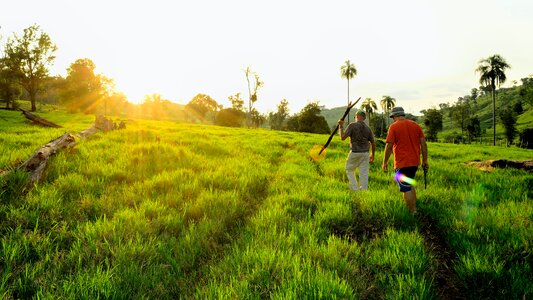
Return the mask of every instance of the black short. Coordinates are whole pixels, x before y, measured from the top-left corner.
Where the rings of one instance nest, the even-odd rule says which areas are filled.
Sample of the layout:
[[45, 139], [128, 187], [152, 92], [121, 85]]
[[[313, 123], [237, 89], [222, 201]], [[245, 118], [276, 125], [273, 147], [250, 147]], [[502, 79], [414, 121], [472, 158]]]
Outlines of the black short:
[[399, 186], [401, 192], [407, 192], [412, 190], [412, 184], [408, 182], [401, 180], [400, 175], [403, 175], [409, 178], [414, 180], [418, 167], [419, 166], [410, 166], [412, 167], [407, 167], [395, 169], [395, 179], [397, 182]]

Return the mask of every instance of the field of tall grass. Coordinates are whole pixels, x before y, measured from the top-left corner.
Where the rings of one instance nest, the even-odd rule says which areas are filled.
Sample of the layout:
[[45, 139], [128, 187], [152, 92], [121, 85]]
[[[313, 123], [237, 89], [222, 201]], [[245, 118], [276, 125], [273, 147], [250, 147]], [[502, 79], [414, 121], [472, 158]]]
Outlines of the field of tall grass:
[[[532, 151], [522, 149], [429, 143], [430, 165], [426, 190], [420, 173], [417, 186], [419, 215], [413, 217], [406, 209], [392, 175], [381, 171], [383, 149], [379, 149], [370, 171], [370, 190], [350, 193], [344, 169], [349, 144], [335, 137], [323, 160], [314, 160], [310, 154], [312, 148], [325, 142], [328, 136], [322, 135], [137, 120], [129, 120], [126, 129], [97, 134], [78, 141], [76, 146], [55, 156], [48, 166], [45, 179], [24, 196], [19, 196], [28, 174], [13, 170], [0, 178], [0, 298], [81, 299], [213, 299], [359, 299], [432, 299], [445, 298], [454, 292], [467, 299], [493, 298], [526, 299], [533, 297], [533, 260], [531, 245], [533, 238], [533, 175], [523, 170], [497, 169], [487, 172], [465, 165], [467, 161], [493, 159], [531, 159]], [[42, 116], [66, 127], [62, 129], [45, 129], [27, 124], [18, 113], [0, 111], [0, 168], [9, 171], [32, 154], [38, 147], [68, 130], [74, 133], [87, 128], [94, 119], [88, 116], [51, 113]]]

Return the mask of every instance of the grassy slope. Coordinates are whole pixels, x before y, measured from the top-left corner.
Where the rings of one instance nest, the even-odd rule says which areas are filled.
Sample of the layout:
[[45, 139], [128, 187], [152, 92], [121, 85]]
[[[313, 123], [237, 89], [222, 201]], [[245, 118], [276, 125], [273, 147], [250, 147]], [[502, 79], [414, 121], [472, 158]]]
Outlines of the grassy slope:
[[[424, 241], [420, 221], [408, 214], [390, 174], [381, 173], [379, 163], [371, 165], [370, 190], [355, 194], [349, 192], [343, 167], [348, 143], [333, 139], [325, 160], [313, 161], [308, 154], [314, 145], [323, 143], [328, 136], [144, 121], [129, 123], [127, 130], [96, 135], [80, 142], [72, 151], [61, 153], [52, 160], [46, 179], [21, 200], [12, 194], [2, 194], [0, 209], [0, 295], [7, 298], [149, 298], [165, 299], [186, 298], [412, 298], [431, 299], [442, 292], [434, 278], [439, 271], [438, 255]], [[519, 159], [530, 158], [530, 151], [513, 148], [467, 146], [429, 143], [431, 166], [428, 189], [419, 188], [419, 210], [447, 240], [459, 257], [452, 264], [458, 279], [466, 284], [466, 297], [527, 298], [533, 296], [532, 274], [528, 240], [533, 240], [531, 193], [531, 176], [522, 171], [498, 170], [488, 173], [464, 166], [463, 161], [500, 158]], [[72, 121], [72, 129], [85, 129], [86, 116], [80, 116], [81, 122]], [[1, 179], [10, 187], [17, 183], [13, 175]], [[48, 115], [51, 120], [67, 123], [66, 117]], [[382, 150], [378, 150], [376, 161], [382, 160]], [[21, 135], [9, 137], [14, 144]], [[2, 115], [14, 120], [16, 116]]]

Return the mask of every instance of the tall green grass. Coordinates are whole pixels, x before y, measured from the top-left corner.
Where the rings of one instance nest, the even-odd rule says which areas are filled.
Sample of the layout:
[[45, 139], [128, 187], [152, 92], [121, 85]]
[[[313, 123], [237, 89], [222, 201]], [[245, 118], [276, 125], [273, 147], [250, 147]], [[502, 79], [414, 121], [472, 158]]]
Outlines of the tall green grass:
[[79, 132], [90, 127], [92, 122], [94, 122], [94, 116], [84, 115], [75, 115], [57, 112], [37, 112], [36, 114], [57, 124], [63, 126], [63, 128], [57, 128], [41, 127], [32, 123], [23, 116], [20, 111], [14, 111], [0, 110], [0, 153], [3, 153], [0, 157], [0, 170], [10, 170], [27, 159], [42, 145], [58, 137], [66, 132]]
[[[438, 255], [426, 245], [421, 222], [407, 211], [390, 173], [381, 172], [382, 150], [378, 151], [370, 172], [370, 191], [349, 192], [344, 166], [348, 145], [336, 139], [329, 146], [326, 160], [314, 161], [308, 153], [313, 146], [324, 142], [328, 136], [139, 120], [128, 122], [128, 129], [97, 134], [79, 141], [73, 149], [59, 153], [50, 162], [45, 179], [22, 198], [16, 196], [25, 174], [13, 173], [4, 177], [0, 210], [0, 295], [5, 298], [80, 299], [110, 298], [115, 299], [149, 298], [162, 299], [191, 298], [252, 299], [261, 298], [288, 299], [317, 298], [399, 298], [435, 299], [439, 288], [435, 280], [439, 267]], [[466, 287], [465, 298], [529, 298], [533, 293], [530, 247], [532, 238], [531, 175], [523, 171], [497, 170], [487, 173], [465, 165], [464, 161], [494, 158], [525, 159], [532, 153], [521, 149], [430, 144], [430, 169], [427, 189], [423, 190], [422, 179], [418, 173], [419, 212], [429, 218], [457, 256], [450, 266]], [[73, 121], [71, 128], [85, 129], [87, 124]], [[13, 157], [4, 164], [13, 165]]]

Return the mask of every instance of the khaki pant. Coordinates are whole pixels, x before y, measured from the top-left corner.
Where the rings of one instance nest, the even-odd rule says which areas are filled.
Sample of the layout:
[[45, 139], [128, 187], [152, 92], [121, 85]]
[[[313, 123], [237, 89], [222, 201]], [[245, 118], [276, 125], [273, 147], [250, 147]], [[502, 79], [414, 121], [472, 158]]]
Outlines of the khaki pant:
[[[346, 171], [349, 181], [350, 185], [350, 189], [353, 191], [364, 190], [368, 190], [369, 161], [370, 157], [368, 152], [355, 153], [350, 151], [346, 161]], [[355, 170], [357, 167], [359, 170], [359, 184], [355, 177]]]

